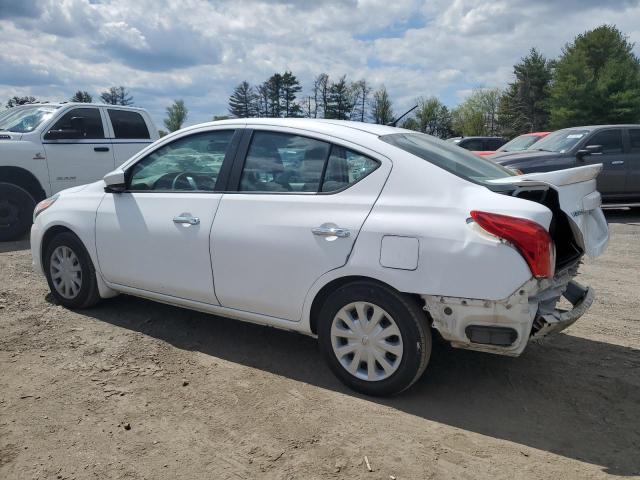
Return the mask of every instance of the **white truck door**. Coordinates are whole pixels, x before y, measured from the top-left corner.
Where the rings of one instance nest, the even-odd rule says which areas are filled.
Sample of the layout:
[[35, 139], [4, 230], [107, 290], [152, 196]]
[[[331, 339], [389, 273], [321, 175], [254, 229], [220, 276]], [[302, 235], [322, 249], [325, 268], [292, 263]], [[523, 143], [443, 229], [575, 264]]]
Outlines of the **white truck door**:
[[42, 134], [42, 142], [46, 155], [52, 193], [68, 188], [97, 181], [107, 173], [115, 168], [113, 151], [109, 140], [105, 138], [105, 126], [99, 107], [76, 107], [67, 111], [47, 130]]
[[132, 110], [119, 109], [114, 107], [107, 107], [106, 110], [110, 124], [111, 135], [110, 135], [114, 152], [116, 166], [119, 166], [148, 145], [152, 143], [157, 136], [150, 129], [142, 114], [139, 112]]

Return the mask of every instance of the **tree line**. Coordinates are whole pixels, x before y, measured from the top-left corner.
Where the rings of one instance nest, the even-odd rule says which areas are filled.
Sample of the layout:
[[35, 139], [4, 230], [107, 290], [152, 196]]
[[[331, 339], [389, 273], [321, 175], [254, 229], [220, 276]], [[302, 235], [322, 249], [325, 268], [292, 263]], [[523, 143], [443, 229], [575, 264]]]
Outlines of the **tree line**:
[[[444, 138], [457, 135], [498, 135], [510, 138], [522, 133], [550, 130], [579, 125], [595, 124], [635, 123], [640, 121], [640, 62], [633, 52], [634, 44], [615, 26], [603, 25], [578, 35], [564, 47], [558, 59], [548, 59], [534, 47], [513, 68], [513, 80], [504, 88], [479, 88], [474, 90], [454, 108], [449, 108], [435, 96], [415, 98], [416, 109], [401, 122], [399, 126]], [[351, 81], [344, 75], [333, 79], [325, 72], [317, 75], [306, 93], [297, 77], [289, 70], [275, 74], [256, 86], [244, 80], [236, 86], [228, 100], [228, 110], [231, 117], [298, 117], [338, 119], [385, 124], [393, 122], [396, 117], [390, 96], [384, 85], [377, 88], [365, 79]], [[189, 113], [183, 100], [175, 100], [166, 110], [165, 129], [170, 132], [181, 128]], [[133, 105], [133, 97], [124, 86], [110, 88], [98, 94], [102, 103], [118, 105]], [[6, 107], [38, 102], [33, 96], [9, 98]], [[69, 100], [75, 102], [92, 102], [94, 97], [86, 91], [80, 89]], [[229, 118], [225, 115], [215, 115], [214, 120]]]
[[[480, 88], [473, 90], [456, 108], [450, 109], [435, 96], [416, 98], [416, 110], [399, 126], [444, 138], [456, 135], [498, 135], [510, 138], [523, 133], [556, 129], [579, 125], [598, 124], [634, 123], [640, 121], [640, 62], [633, 52], [634, 46], [620, 30], [611, 25], [604, 25], [578, 35], [573, 41], [565, 45], [558, 59], [548, 59], [534, 47], [513, 68], [513, 81], [504, 88]], [[260, 85], [253, 86], [244, 80], [235, 88], [229, 99], [229, 113], [235, 117], [299, 117], [345, 119], [386, 124], [394, 120], [392, 101], [383, 85], [372, 94], [373, 86], [365, 80], [347, 82], [345, 75], [333, 81], [325, 72], [316, 76], [308, 95], [298, 98], [302, 88], [294, 74], [288, 70], [282, 74], [276, 73]]]

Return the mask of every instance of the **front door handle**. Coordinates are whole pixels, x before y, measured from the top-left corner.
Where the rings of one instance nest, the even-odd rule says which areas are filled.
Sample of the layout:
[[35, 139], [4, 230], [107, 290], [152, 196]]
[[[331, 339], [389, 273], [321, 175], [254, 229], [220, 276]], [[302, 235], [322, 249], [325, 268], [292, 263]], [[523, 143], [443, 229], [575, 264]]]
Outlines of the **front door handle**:
[[341, 228], [333, 224], [324, 224], [319, 227], [312, 228], [312, 232], [314, 235], [330, 237], [336, 237], [345, 238], [350, 236], [350, 231], [345, 228]]
[[182, 213], [182, 214], [173, 218], [173, 222], [177, 224], [197, 225], [200, 223], [200, 219], [197, 217], [195, 217], [188, 213]]
[[107, 152], [109, 151], [109, 147], [94, 147], [94, 151], [97, 152]]
[[611, 164], [612, 165], [620, 165], [624, 164], [624, 161], [620, 160], [616, 161], [612, 161]]

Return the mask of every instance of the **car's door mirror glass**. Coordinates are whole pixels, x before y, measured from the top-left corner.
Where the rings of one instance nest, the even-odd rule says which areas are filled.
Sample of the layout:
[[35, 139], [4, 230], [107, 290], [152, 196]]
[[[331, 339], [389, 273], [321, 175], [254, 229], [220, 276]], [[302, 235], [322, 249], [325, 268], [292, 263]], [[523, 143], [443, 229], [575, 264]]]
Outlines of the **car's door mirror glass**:
[[233, 130], [205, 132], [179, 138], [159, 148], [139, 161], [130, 169], [128, 187], [131, 191], [215, 191], [220, 170], [234, 134]]

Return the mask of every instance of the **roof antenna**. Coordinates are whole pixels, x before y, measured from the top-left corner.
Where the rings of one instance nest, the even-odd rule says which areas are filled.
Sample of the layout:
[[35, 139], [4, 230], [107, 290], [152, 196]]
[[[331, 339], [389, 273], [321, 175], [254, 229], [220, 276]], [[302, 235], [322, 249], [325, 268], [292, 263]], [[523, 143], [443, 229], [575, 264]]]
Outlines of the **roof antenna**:
[[388, 126], [396, 127], [398, 122], [404, 117], [410, 113], [418, 107], [417, 103], [415, 106], [414, 106], [399, 117], [392, 121], [386, 124]]

